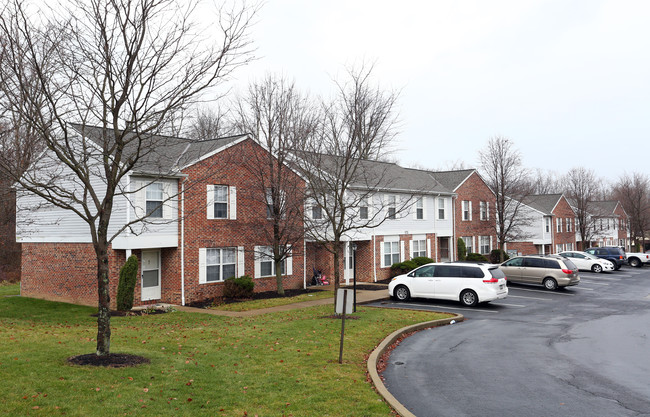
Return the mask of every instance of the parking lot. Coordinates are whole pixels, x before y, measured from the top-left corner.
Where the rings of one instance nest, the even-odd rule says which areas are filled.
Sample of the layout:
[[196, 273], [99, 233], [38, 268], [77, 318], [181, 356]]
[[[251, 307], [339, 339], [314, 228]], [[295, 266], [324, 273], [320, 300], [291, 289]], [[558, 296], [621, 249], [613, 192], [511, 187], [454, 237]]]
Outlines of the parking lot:
[[557, 291], [548, 291], [540, 286], [509, 284], [509, 297], [471, 308], [456, 302], [416, 299], [404, 303], [387, 300], [372, 304], [384, 308], [407, 308], [460, 313], [467, 318], [465, 322], [420, 332], [404, 340], [393, 352], [383, 376], [390, 392], [418, 416], [473, 415], [518, 416], [569, 415], [573, 416], [616, 415], [650, 415], [650, 388], [647, 382], [650, 366], [647, 356], [650, 345], [646, 336], [650, 328], [650, 267], [638, 268], [624, 267], [619, 271], [598, 274], [580, 271], [580, 285]]

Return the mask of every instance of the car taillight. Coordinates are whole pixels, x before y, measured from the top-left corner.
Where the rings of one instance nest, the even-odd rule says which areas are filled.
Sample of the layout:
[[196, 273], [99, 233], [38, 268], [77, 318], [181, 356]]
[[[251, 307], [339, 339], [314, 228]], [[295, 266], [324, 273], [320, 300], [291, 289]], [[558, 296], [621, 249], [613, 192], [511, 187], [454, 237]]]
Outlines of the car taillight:
[[483, 282], [488, 283], [497, 283], [498, 281], [499, 280], [493, 277], [490, 279], [484, 279]]
[[562, 272], [566, 274], [572, 274], [573, 272], [572, 270], [568, 269], [562, 269]]
[[621, 255], [619, 255], [619, 259], [621, 259], [622, 261], [623, 257], [622, 255]]

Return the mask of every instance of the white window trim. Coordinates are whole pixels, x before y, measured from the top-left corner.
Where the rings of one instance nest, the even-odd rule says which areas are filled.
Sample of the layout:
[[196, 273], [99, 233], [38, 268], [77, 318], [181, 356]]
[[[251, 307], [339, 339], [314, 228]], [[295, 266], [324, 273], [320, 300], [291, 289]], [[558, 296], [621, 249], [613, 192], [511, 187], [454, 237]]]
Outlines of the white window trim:
[[[266, 278], [275, 276], [275, 264], [274, 260], [268, 258], [263, 255], [263, 251], [273, 249], [269, 246], [255, 246], [255, 261], [254, 278]], [[285, 273], [281, 276], [290, 276], [293, 274], [292, 267], [293, 260], [292, 258], [291, 249], [289, 252], [290, 255], [284, 259], [285, 267]], [[270, 275], [262, 275], [261, 270], [261, 265], [263, 256], [272, 262], [271, 268], [272, 274]]]
[[207, 281], [207, 249], [235, 249], [236, 253], [235, 272], [235, 277], [238, 277], [244, 274], [244, 247], [216, 247], [214, 248], [199, 248], [199, 284], [213, 284], [223, 282], [225, 281], [223, 279], [218, 281]]
[[[231, 220], [236, 220], [237, 216], [236, 215], [237, 209], [236, 186], [226, 186], [228, 189], [228, 197], [227, 201], [228, 205], [227, 210], [227, 214], [226, 218], [218, 218], [218, 220], [230, 219]], [[208, 184], [207, 183], [206, 190], [207, 212], [207, 219], [211, 220], [215, 219], [214, 206], [214, 198], [215, 184]], [[217, 185], [224, 185], [222, 184], [216, 184]]]

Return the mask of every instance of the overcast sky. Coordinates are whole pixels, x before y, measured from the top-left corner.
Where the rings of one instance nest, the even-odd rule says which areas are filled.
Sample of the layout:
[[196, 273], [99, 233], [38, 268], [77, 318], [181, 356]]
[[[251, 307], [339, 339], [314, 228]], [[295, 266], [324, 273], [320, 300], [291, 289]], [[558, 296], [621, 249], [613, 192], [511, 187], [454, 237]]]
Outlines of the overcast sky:
[[478, 150], [485, 147], [488, 138], [499, 135], [511, 138], [521, 153], [526, 166], [564, 173], [576, 165], [592, 169], [602, 178], [614, 182], [623, 172], [650, 172], [650, 2], [639, 0], [560, 0], [425, 1], [341, 0], [267, 0], [263, 6], [253, 33], [259, 60], [237, 74], [241, 82], [262, 77], [265, 73], [280, 73], [295, 81], [300, 88], [314, 94], [328, 95], [332, 88], [332, 78], [342, 75], [345, 66], [365, 61], [376, 63], [374, 77], [385, 88], [400, 90], [399, 115], [401, 126], [396, 157], [401, 165], [444, 169], [458, 160], [473, 168], [478, 166]]

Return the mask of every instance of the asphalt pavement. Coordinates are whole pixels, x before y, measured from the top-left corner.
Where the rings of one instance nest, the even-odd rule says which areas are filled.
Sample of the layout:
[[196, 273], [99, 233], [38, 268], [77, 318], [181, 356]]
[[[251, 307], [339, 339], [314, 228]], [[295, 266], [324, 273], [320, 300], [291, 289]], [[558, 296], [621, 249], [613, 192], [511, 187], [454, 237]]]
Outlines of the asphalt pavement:
[[386, 300], [370, 304], [390, 308], [415, 308], [461, 313], [467, 318], [464, 322], [419, 332], [407, 338], [393, 351], [383, 374], [385, 386], [394, 397], [418, 417], [439, 416], [650, 416], [650, 343], [647, 336], [650, 331], [650, 266], [642, 269], [625, 267], [619, 271], [600, 274], [581, 272], [581, 284], [554, 293], [537, 286], [510, 285], [508, 298], [480, 305], [472, 310], [455, 303], [436, 300], [413, 300], [409, 303], [397, 303]]

